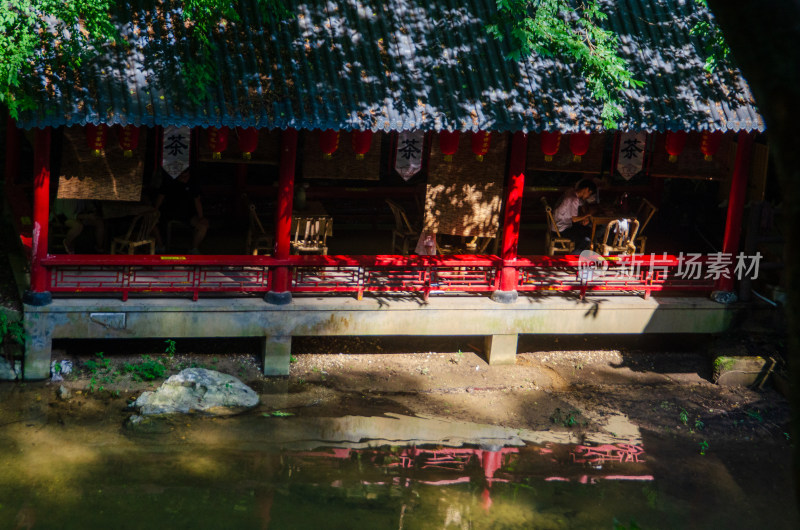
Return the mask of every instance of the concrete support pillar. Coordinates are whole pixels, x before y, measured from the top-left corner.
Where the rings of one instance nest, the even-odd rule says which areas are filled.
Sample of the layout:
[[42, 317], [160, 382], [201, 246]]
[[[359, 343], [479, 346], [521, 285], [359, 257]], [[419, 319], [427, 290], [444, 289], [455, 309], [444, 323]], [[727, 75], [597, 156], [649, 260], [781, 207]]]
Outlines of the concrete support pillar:
[[516, 360], [518, 334], [503, 334], [501, 335], [491, 335], [486, 337], [485, 342], [485, 353], [486, 359], [489, 365], [498, 365], [515, 364]]
[[25, 342], [25, 349], [23, 369], [23, 379], [28, 380], [41, 380], [50, 377], [50, 369], [52, 345], [52, 329], [47, 314], [25, 311], [24, 316], [24, 324], [26, 333]]
[[264, 375], [277, 376], [288, 376], [291, 356], [291, 347], [292, 337], [289, 335], [285, 336], [265, 336], [262, 360], [263, 362], [263, 371]]

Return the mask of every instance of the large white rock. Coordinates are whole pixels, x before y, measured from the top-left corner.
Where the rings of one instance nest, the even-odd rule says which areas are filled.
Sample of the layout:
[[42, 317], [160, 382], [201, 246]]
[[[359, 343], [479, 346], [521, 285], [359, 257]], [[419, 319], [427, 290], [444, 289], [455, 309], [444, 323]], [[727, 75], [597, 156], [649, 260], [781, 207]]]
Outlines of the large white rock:
[[136, 401], [133, 406], [140, 409], [141, 415], [151, 415], [198, 412], [217, 415], [226, 415], [235, 414], [256, 406], [259, 402], [258, 394], [235, 377], [215, 371], [199, 368], [188, 368], [169, 378], [154, 392], [144, 392]]

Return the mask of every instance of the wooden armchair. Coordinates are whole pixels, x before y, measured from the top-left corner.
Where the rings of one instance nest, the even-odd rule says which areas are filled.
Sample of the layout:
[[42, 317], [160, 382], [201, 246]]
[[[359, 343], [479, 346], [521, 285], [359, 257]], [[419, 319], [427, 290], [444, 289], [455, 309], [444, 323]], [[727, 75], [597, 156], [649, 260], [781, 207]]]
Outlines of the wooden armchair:
[[599, 246], [600, 253], [605, 257], [613, 253], [624, 254], [633, 254], [637, 251], [634, 243], [640, 226], [638, 219], [619, 219], [611, 221], [607, 226], [602, 242]]
[[140, 214], [134, 217], [125, 235], [121, 237], [114, 237], [111, 244], [111, 254], [117, 254], [119, 249], [123, 251], [127, 249], [128, 254], [135, 254], [137, 248], [141, 246], [149, 245], [149, 254], [155, 254], [155, 238], [154, 231], [159, 219], [159, 212], [155, 210]]
[[244, 196], [243, 198], [248, 209], [249, 224], [245, 243], [246, 253], [250, 255], [260, 255], [258, 254], [268, 255], [273, 252], [273, 247], [274, 237], [266, 231], [259, 217], [255, 206]]
[[392, 247], [391, 252], [399, 250], [402, 255], [407, 255], [410, 249], [414, 248], [420, 235], [420, 231], [413, 228], [404, 209], [398, 204], [391, 200], [387, 199], [385, 201], [392, 211], [394, 217], [395, 225], [392, 231]]
[[312, 216], [308, 217], [295, 217], [294, 222], [296, 222], [292, 241], [291, 242], [291, 252], [298, 254], [302, 253], [321, 254], [326, 255], [328, 250], [326, 243], [329, 227], [333, 220], [329, 217]]
[[485, 255], [491, 246], [491, 254], [497, 254], [498, 244], [498, 237], [487, 237], [475, 236], [470, 238], [466, 242], [466, 247], [465, 249], [468, 254]]
[[556, 252], [568, 254], [574, 250], [575, 246], [573, 241], [568, 238], [562, 237], [558, 229], [550, 207], [543, 196], [541, 200], [544, 207], [546, 216], [547, 224], [546, 230], [545, 245], [546, 252], [548, 256], [553, 256]]
[[636, 213], [636, 217], [640, 222], [639, 231], [634, 242], [635, 246], [635, 252], [639, 254], [645, 254], [646, 237], [643, 233], [646, 227], [658, 209], [648, 200], [646, 198], [642, 198]]

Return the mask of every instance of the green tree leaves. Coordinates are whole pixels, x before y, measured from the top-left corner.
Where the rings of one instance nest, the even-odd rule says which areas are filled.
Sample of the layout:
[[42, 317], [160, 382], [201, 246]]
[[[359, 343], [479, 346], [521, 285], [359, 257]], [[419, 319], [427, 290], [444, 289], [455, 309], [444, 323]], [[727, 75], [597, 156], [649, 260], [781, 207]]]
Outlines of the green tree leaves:
[[[0, 5], [0, 102], [8, 107], [12, 117], [17, 118], [20, 112], [35, 107], [31, 90], [41, 90], [42, 80], [33, 78], [34, 70], [56, 78], [90, 60], [109, 46], [128, 46], [117, 27], [125, 22], [115, 16], [120, 13], [129, 14], [126, 9], [127, 3], [120, 0], [1, 0]], [[169, 7], [165, 4], [153, 2], [153, 9], [172, 9], [174, 14], [178, 14], [197, 48], [191, 63], [179, 65], [189, 88], [187, 98], [202, 98], [215, 76], [216, 66], [213, 60], [213, 43], [209, 37], [215, 26], [222, 22], [238, 20], [237, 3], [226, 0], [188, 0], [181, 3], [176, 2]], [[264, 17], [286, 17], [291, 15], [281, 0], [257, 0]], [[160, 13], [149, 13], [154, 17]], [[47, 90], [47, 79], [43, 83]]]
[[509, 31], [513, 51], [508, 58], [515, 59], [534, 53], [546, 56], [557, 56], [574, 61], [592, 96], [603, 104], [602, 117], [605, 128], [617, 128], [617, 120], [623, 116], [623, 92], [626, 88], [643, 86], [643, 82], [633, 78], [625, 60], [618, 53], [619, 43], [616, 34], [599, 26], [601, 21], [608, 17], [600, 10], [596, 0], [581, 3], [576, 6], [568, 0], [497, 0], [498, 17], [486, 30], [496, 38], [503, 40]]

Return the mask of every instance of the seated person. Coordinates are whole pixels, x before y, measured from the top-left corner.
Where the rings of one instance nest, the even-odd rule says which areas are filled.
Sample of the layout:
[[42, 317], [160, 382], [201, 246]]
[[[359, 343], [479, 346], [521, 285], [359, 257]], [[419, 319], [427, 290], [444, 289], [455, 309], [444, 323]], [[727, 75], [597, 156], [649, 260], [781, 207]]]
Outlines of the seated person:
[[597, 191], [597, 185], [590, 179], [581, 179], [573, 189], [567, 190], [558, 203], [553, 212], [553, 216], [558, 230], [564, 238], [569, 238], [575, 244], [574, 253], [579, 253], [590, 248], [591, 242], [590, 214], [581, 214], [581, 209]]
[[54, 203], [53, 212], [55, 219], [63, 224], [67, 229], [63, 245], [66, 252], [70, 254], [75, 254], [75, 241], [87, 225], [93, 227], [95, 240], [94, 251], [100, 254], [104, 253], [105, 226], [103, 218], [95, 207], [94, 201], [78, 199], [56, 199]]
[[[189, 254], [199, 254], [199, 245], [204, 239], [210, 224], [203, 214], [199, 185], [192, 179], [190, 171], [187, 169], [174, 179], [165, 175], [154, 206], [160, 213], [160, 224], [165, 227], [170, 221], [175, 220], [187, 223], [193, 228], [193, 236], [192, 243]], [[156, 233], [156, 238], [160, 247], [160, 234]]]

